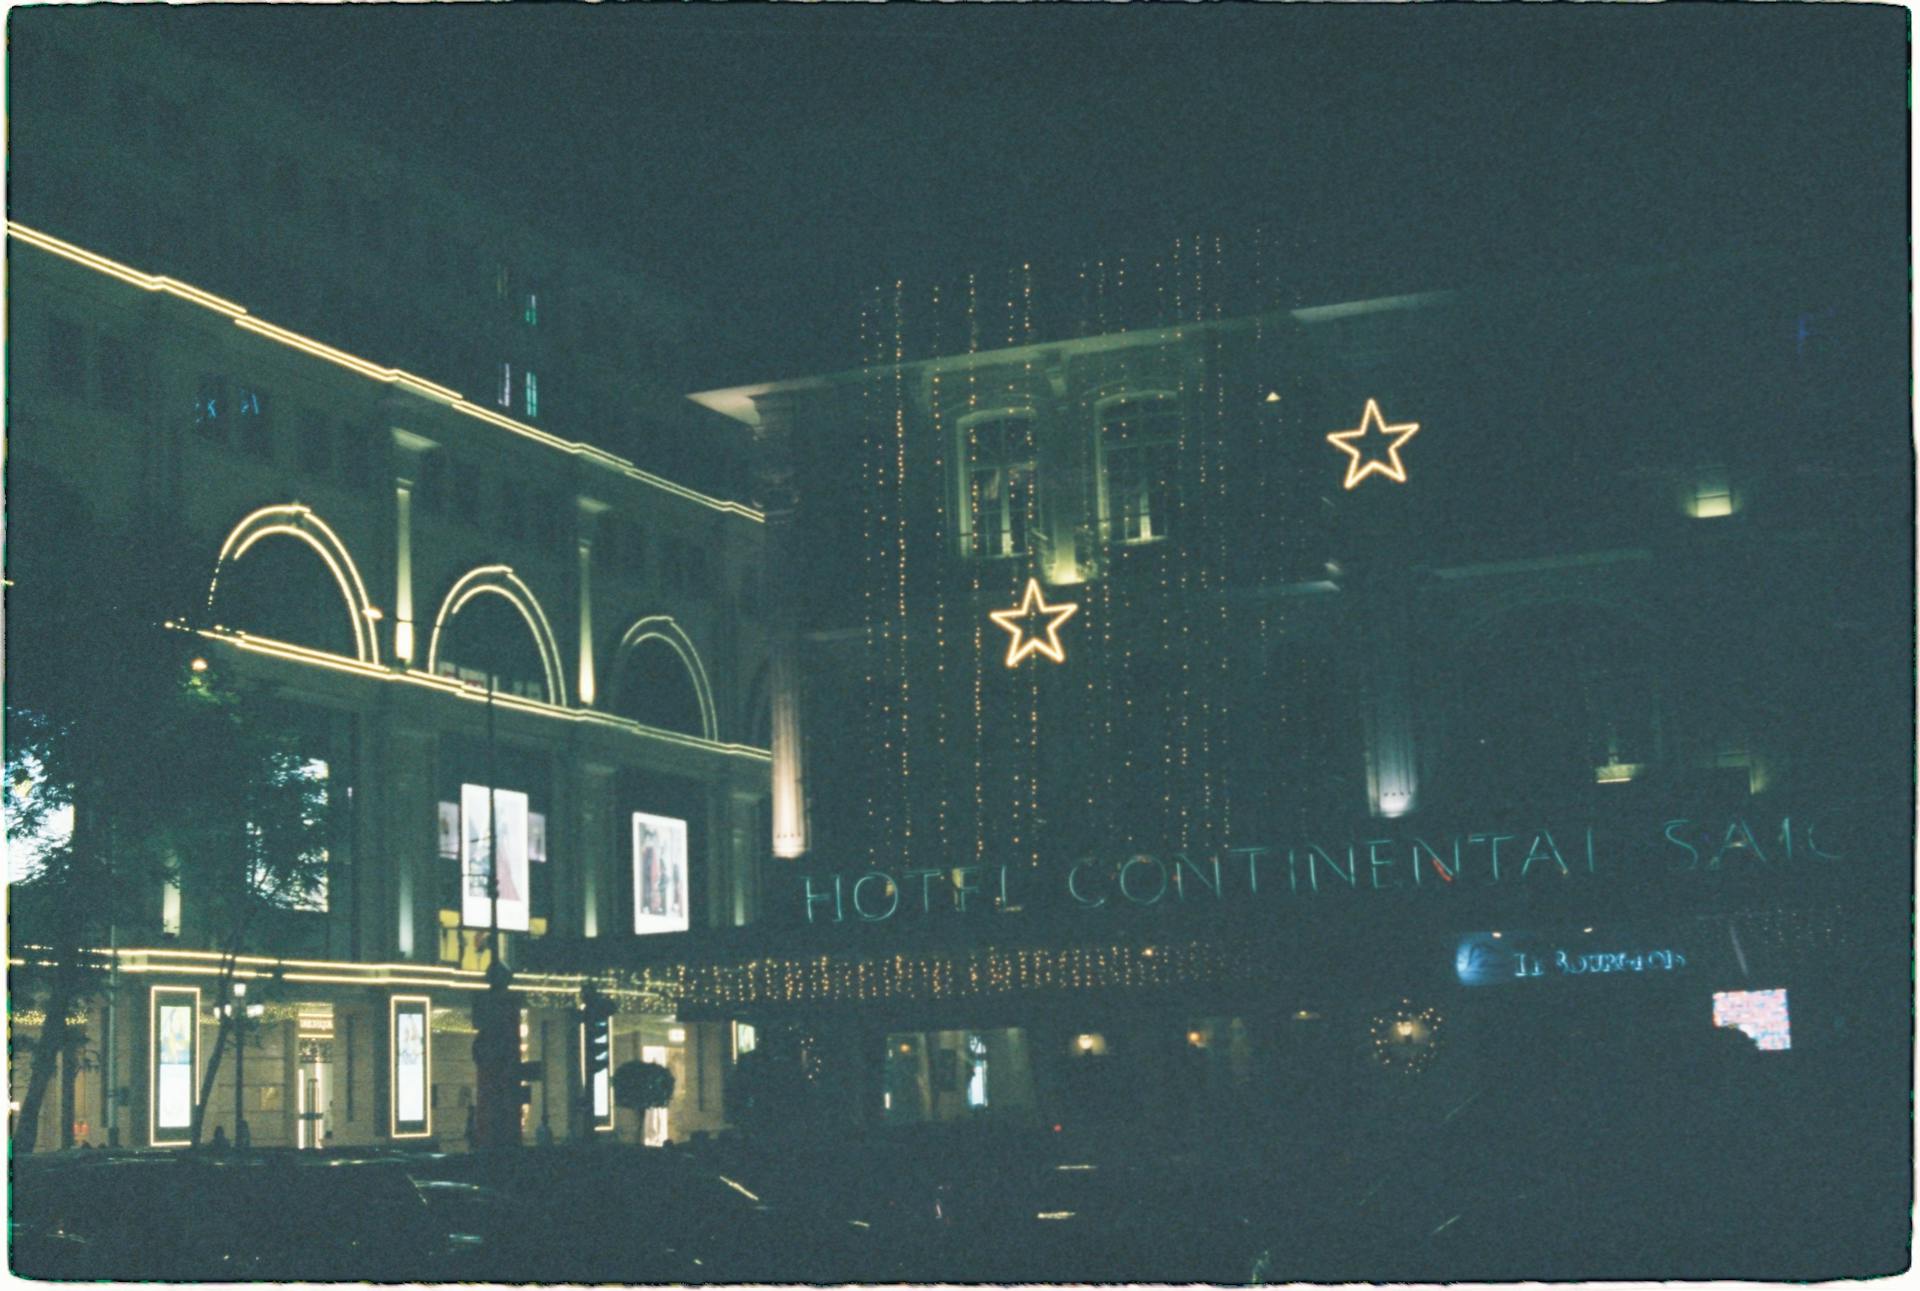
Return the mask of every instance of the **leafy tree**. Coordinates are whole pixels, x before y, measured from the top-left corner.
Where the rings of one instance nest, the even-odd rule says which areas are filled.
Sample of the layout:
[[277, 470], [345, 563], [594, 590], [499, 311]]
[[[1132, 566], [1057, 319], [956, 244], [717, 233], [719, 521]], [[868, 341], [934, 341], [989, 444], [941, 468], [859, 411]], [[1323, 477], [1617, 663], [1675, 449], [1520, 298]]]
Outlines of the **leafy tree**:
[[618, 1067], [611, 1076], [616, 1104], [636, 1111], [643, 1119], [648, 1110], [668, 1106], [672, 1100], [676, 1083], [672, 1070], [659, 1064], [642, 1061], [630, 1061]]
[[[204, 598], [211, 549], [160, 523], [108, 527], [91, 516], [73, 493], [47, 477], [21, 471], [13, 480], [9, 501], [5, 757], [12, 943], [25, 964], [11, 974], [10, 995], [44, 1018], [32, 1045], [28, 1086], [14, 1127], [13, 1151], [31, 1153], [61, 1052], [76, 1041], [70, 1023], [104, 989], [110, 929], [151, 922], [161, 881], [173, 881], [193, 899], [194, 933], [224, 952], [218, 999], [229, 998], [234, 965], [266, 910], [311, 904], [322, 889], [325, 857], [319, 786], [292, 741], [271, 722], [269, 700], [206, 669], [200, 639], [178, 627]], [[205, 1075], [210, 1083], [231, 1025], [225, 1018]]]

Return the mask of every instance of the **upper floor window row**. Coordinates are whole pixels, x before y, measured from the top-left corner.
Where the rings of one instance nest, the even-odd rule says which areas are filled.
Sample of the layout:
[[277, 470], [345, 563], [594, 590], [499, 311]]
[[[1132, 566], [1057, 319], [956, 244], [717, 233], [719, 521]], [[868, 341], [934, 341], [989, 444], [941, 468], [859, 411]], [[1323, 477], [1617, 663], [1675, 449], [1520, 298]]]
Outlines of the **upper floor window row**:
[[[1042, 506], [1068, 508], [1074, 514], [1057, 517], [1068, 531], [1113, 543], [1142, 544], [1165, 540], [1175, 533], [1179, 500], [1178, 458], [1181, 423], [1180, 404], [1170, 395], [1127, 396], [1100, 405], [1091, 442], [1082, 452], [1040, 453], [1042, 427], [1032, 410], [1013, 410], [967, 420], [961, 428], [961, 529], [965, 552], [981, 559], [1030, 555], [1041, 530]], [[1067, 472], [1082, 477], [1091, 458], [1092, 496], [1077, 487], [1061, 487], [1049, 496], [1042, 487], [1042, 473]]]

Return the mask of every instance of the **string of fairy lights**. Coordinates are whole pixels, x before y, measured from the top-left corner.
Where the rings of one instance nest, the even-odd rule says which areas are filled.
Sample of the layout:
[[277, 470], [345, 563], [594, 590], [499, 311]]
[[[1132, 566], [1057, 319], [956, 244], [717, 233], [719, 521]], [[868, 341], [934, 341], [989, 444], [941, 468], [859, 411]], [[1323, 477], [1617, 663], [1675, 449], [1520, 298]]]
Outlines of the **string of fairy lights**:
[[1415, 1008], [1410, 1001], [1403, 999], [1397, 1006], [1373, 1017], [1370, 1026], [1372, 1054], [1376, 1061], [1389, 1070], [1410, 1075], [1420, 1074], [1430, 1065], [1441, 1048], [1443, 1017], [1435, 1007]]
[[[1183, 235], [1166, 255], [1100, 257], [1056, 275], [1026, 261], [917, 288], [897, 279], [870, 292], [861, 311], [859, 512], [865, 549], [859, 594], [868, 663], [846, 740], [874, 770], [844, 853], [888, 868], [977, 864], [1064, 865], [1091, 852], [1202, 850], [1230, 845], [1237, 809], [1225, 717], [1237, 693], [1292, 679], [1271, 676], [1275, 609], [1230, 602], [1228, 563], [1251, 522], [1292, 524], [1263, 489], [1238, 481], [1230, 442], [1260, 405], [1260, 374], [1229, 382], [1247, 338], [1226, 339], [1207, 325], [1265, 302], [1264, 276], [1276, 265], [1263, 238], [1253, 241], [1253, 287], [1219, 235]], [[1049, 599], [1066, 583], [1080, 609], [1059, 664], [1034, 655], [1008, 674], [987, 614], [1017, 601], [1029, 577], [1047, 584]], [[1151, 344], [1075, 351], [1072, 340], [1169, 328]], [[1263, 354], [1272, 334], [1263, 321], [1251, 342]], [[1292, 720], [1283, 695], [1273, 700], [1282, 724]], [[1002, 347], [1021, 347], [1005, 364], [991, 361]], [[1241, 648], [1257, 670], [1241, 677]]]
[[768, 1005], [959, 999], [1039, 992], [1147, 989], [1244, 980], [1259, 960], [1252, 947], [1232, 942], [1197, 941], [1064, 947], [980, 947], [876, 956], [820, 954], [769, 956], [728, 964], [682, 964], [613, 974], [607, 984], [612, 997], [639, 1011], [749, 1008]]

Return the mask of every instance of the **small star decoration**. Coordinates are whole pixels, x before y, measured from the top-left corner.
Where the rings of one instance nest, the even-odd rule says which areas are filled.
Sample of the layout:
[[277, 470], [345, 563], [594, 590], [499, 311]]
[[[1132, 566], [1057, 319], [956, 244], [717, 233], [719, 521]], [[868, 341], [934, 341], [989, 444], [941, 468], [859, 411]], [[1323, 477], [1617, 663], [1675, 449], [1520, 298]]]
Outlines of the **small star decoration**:
[[[1368, 398], [1360, 427], [1329, 434], [1327, 440], [1351, 457], [1343, 487], [1350, 490], [1372, 473], [1378, 473], [1397, 482], [1406, 483], [1406, 470], [1399, 457], [1399, 449], [1420, 430], [1418, 423], [1385, 424], [1376, 401]], [[1392, 441], [1385, 446], [1385, 458], [1366, 459], [1360, 447], [1352, 442], [1369, 438], [1369, 427]]]
[[[989, 616], [995, 624], [1008, 631], [1012, 638], [1006, 659], [1008, 668], [1017, 667], [1028, 654], [1038, 653], [1057, 663], [1064, 662], [1064, 652], [1057, 635], [1058, 628], [1078, 610], [1077, 604], [1045, 604], [1037, 578], [1029, 577], [1021, 603], [1016, 608], [989, 612]], [[1044, 620], [1044, 633], [1035, 625], [1036, 620]]]

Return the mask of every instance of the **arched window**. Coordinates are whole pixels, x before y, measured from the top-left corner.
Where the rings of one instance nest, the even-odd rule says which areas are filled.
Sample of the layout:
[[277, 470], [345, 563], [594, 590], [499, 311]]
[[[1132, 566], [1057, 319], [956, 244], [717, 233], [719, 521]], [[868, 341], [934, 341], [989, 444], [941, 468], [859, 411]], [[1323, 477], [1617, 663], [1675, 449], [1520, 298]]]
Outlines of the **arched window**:
[[302, 504], [286, 504], [263, 508], [244, 518], [223, 544], [208, 592], [208, 616], [215, 625], [368, 662], [379, 662], [371, 607], [354, 563], [335, 532]]
[[337, 596], [329, 594], [331, 579], [322, 557], [303, 541], [276, 534], [257, 543], [221, 576], [212, 610], [214, 621], [223, 627], [351, 658], [356, 656], [357, 643], [350, 618]]
[[484, 687], [491, 673], [498, 691], [538, 699], [548, 699], [544, 660], [521, 612], [505, 596], [488, 594], [476, 596], [461, 608], [444, 629], [436, 656], [436, 672]]
[[490, 675], [496, 678], [497, 689], [565, 706], [567, 700], [559, 650], [547, 617], [529, 588], [505, 565], [474, 568], [454, 583], [438, 612], [429, 645], [428, 670], [483, 686]]
[[648, 726], [709, 739], [718, 739], [717, 714], [705, 668], [692, 641], [671, 617], [662, 615], [643, 618], [627, 629], [616, 650], [608, 701], [609, 711]]

